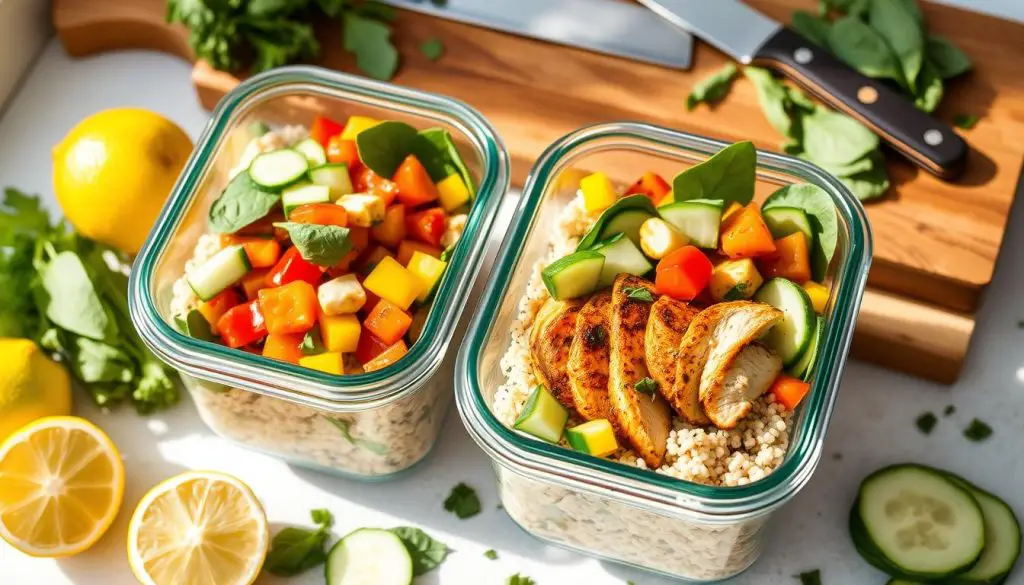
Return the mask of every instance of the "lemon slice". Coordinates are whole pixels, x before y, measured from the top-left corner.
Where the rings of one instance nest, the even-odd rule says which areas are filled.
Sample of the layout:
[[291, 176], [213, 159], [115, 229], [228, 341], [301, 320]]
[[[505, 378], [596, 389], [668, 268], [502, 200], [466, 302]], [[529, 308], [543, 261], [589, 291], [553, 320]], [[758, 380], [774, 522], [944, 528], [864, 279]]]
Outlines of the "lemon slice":
[[149, 491], [141, 500], [130, 521], [128, 535], [128, 560], [136, 577], [143, 585], [248, 585], [254, 581], [262, 566], [269, 543], [269, 530], [262, 506], [248, 486], [236, 478], [215, 472], [194, 471], [181, 474], [164, 481]]
[[84, 419], [68, 416], [41, 418], [14, 432], [0, 446], [0, 536], [14, 547], [32, 556], [47, 557], [63, 557], [86, 550], [102, 537], [117, 515], [122, 500], [124, 484], [124, 468], [116, 447], [101, 430]]

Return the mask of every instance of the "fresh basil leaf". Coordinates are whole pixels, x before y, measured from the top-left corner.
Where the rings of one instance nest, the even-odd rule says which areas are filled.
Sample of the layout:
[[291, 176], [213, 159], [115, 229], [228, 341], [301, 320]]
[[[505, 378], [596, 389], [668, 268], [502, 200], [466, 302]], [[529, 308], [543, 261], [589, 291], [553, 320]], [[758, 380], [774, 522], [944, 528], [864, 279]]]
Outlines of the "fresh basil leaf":
[[654, 302], [654, 298], [651, 292], [647, 288], [639, 287], [624, 287], [623, 291], [628, 298], [645, 302]]
[[302, 341], [299, 346], [300, 351], [305, 355], [309, 356], [324, 353], [326, 349], [323, 342], [319, 324], [314, 324], [312, 328], [306, 332]]
[[432, 37], [422, 42], [419, 46], [420, 51], [429, 61], [437, 61], [442, 57], [445, 51], [445, 45], [441, 40], [435, 37]]
[[967, 72], [973, 68], [970, 58], [959, 48], [946, 38], [938, 35], [930, 35], [927, 40], [926, 47], [927, 61], [934, 66], [938, 75], [944, 79], [949, 79]]
[[793, 13], [791, 22], [794, 30], [812, 42], [823, 47], [828, 47], [828, 42], [829, 30], [832, 24], [825, 18], [814, 15], [802, 10], [798, 10]]
[[349, 229], [331, 225], [303, 224], [292, 222], [275, 222], [273, 226], [286, 230], [292, 242], [298, 250], [301, 257], [307, 261], [320, 266], [330, 267], [338, 263], [352, 248], [352, 242], [349, 236]]
[[903, 84], [904, 80], [900, 64], [885, 40], [877, 31], [856, 17], [846, 16], [834, 22], [829, 32], [828, 45], [832, 52], [841, 60], [868, 77], [893, 79]]
[[978, 116], [969, 114], [964, 114], [956, 114], [954, 118], [954, 125], [959, 128], [964, 129], [970, 129], [974, 127], [980, 119]]
[[913, 0], [873, 0], [869, 14], [869, 24], [886, 42], [900, 63], [903, 78], [909, 88], [916, 88], [917, 77], [924, 62], [925, 41], [920, 12]]
[[978, 442], [985, 440], [993, 434], [993, 429], [986, 423], [976, 418], [975, 418], [963, 432], [964, 436], [971, 441]]
[[481, 511], [481, 505], [478, 497], [474, 489], [464, 483], [458, 483], [451, 491], [449, 495], [445, 500], [443, 505], [445, 510], [454, 513], [459, 519], [466, 519], [476, 515]]
[[840, 181], [861, 201], [865, 201], [879, 197], [885, 194], [891, 186], [888, 176], [883, 157], [880, 151], [875, 151], [869, 159], [873, 163], [871, 169], [846, 176], [839, 176]]
[[420, 131], [419, 138], [413, 145], [413, 152], [436, 183], [455, 173], [459, 174], [471, 195], [475, 193], [475, 188], [473, 178], [464, 162], [450, 133], [442, 128], [433, 128]]
[[115, 339], [118, 333], [116, 322], [108, 309], [103, 303], [80, 257], [72, 252], [66, 251], [58, 254], [50, 260], [40, 274], [42, 286], [47, 296], [45, 314], [48, 319], [58, 326], [70, 332], [99, 341]]
[[327, 509], [316, 509], [311, 511], [311, 518], [319, 527], [315, 530], [311, 530], [294, 527], [286, 527], [273, 537], [270, 548], [263, 566], [270, 573], [281, 576], [292, 576], [322, 564], [326, 561], [325, 545], [328, 534], [328, 530], [333, 523], [333, 516]]
[[657, 392], [658, 388], [657, 382], [652, 377], [645, 377], [634, 383], [634, 390], [641, 393], [646, 394], [653, 395]]
[[396, 172], [408, 155], [414, 152], [415, 146], [419, 139], [419, 135], [415, 128], [405, 123], [394, 121], [385, 121], [360, 133], [356, 138], [357, 146], [360, 160], [377, 175], [390, 179]]
[[804, 183], [786, 186], [776, 191], [765, 200], [762, 209], [781, 206], [795, 207], [805, 210], [815, 235], [815, 245], [812, 254], [812, 271], [815, 280], [822, 281], [836, 250], [838, 239], [838, 218], [834, 203], [828, 193], [816, 185]]
[[749, 203], [753, 197], [754, 191], [756, 160], [756, 150], [751, 142], [745, 140], [726, 147], [708, 159], [678, 174], [672, 181], [675, 201], [685, 201], [693, 199], [721, 199], [727, 203], [734, 201], [744, 204]]
[[208, 222], [212, 231], [216, 233], [233, 233], [268, 215], [280, 202], [280, 194], [265, 189], [253, 182], [248, 172], [241, 172], [233, 178], [220, 195], [211, 205], [208, 214]]
[[403, 543], [412, 558], [413, 576], [420, 576], [429, 572], [440, 566], [451, 551], [445, 544], [432, 538], [421, 529], [413, 527], [404, 526], [390, 529]]
[[840, 165], [850, 163], [859, 159], [879, 147], [879, 138], [865, 126], [847, 115], [822, 108], [818, 109], [802, 118], [803, 144], [804, 150], [811, 159], [830, 165]]
[[930, 62], [926, 62], [923, 67], [920, 74], [917, 85], [917, 96], [915, 100], [915, 106], [921, 110], [930, 113], [934, 111], [940, 103], [944, 95], [944, 83], [942, 78], [937, 72], [934, 67]]
[[367, 75], [373, 78], [386, 81], [392, 79], [398, 67], [399, 57], [398, 52], [391, 40], [391, 27], [387, 24], [357, 13], [347, 12], [343, 15], [343, 33], [345, 50], [355, 55], [357, 67]]
[[794, 123], [789, 112], [790, 101], [785, 85], [776, 79], [768, 70], [756, 67], [744, 67], [744, 74], [753, 84], [758, 96], [762, 111], [773, 127], [781, 133], [787, 136], [793, 136]]
[[687, 98], [686, 105], [687, 109], [691, 111], [700, 103], [713, 103], [719, 101], [727, 95], [738, 70], [734, 63], [729, 62], [719, 70], [713, 73], [696, 84]]
[[920, 432], [927, 435], [931, 433], [938, 421], [937, 417], [931, 412], [926, 412], [918, 416], [915, 423]]

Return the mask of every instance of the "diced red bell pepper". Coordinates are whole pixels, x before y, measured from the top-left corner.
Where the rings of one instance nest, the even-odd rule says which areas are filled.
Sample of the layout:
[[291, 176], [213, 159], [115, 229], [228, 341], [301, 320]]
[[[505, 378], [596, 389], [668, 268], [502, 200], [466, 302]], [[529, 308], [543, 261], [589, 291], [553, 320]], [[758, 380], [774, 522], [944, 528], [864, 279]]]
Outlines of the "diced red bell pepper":
[[233, 348], [239, 348], [258, 341], [267, 334], [266, 322], [260, 308], [259, 300], [235, 306], [222, 315], [217, 323], [217, 329], [221, 337], [227, 346]]
[[370, 228], [373, 239], [393, 250], [397, 248], [400, 243], [406, 236], [405, 213], [405, 206], [401, 204], [396, 204], [387, 208], [383, 221], [376, 225]]
[[304, 334], [276, 334], [270, 333], [267, 337], [264, 343], [262, 356], [295, 364], [299, 364], [299, 359], [304, 355], [299, 347], [303, 340]]
[[289, 215], [288, 220], [292, 222], [304, 224], [331, 225], [341, 227], [348, 227], [348, 218], [346, 210], [341, 206], [329, 203], [305, 204], [293, 209]]
[[668, 193], [672, 188], [662, 177], [655, 173], [648, 171], [632, 185], [626, 190], [626, 195], [643, 194], [647, 196], [657, 205]]
[[439, 196], [437, 188], [430, 176], [419, 160], [414, 155], [410, 154], [404, 160], [392, 179], [398, 187], [398, 198], [403, 204], [413, 207], [437, 200]]
[[393, 344], [400, 340], [408, 330], [412, 322], [411, 316], [396, 305], [381, 298], [364, 321], [364, 327], [377, 338], [389, 345]]
[[310, 130], [310, 137], [317, 141], [325, 148], [327, 148], [331, 139], [336, 136], [340, 135], [344, 129], [344, 125], [324, 116], [317, 116], [311, 125]]
[[794, 410], [808, 393], [810, 389], [810, 384], [799, 379], [780, 374], [773, 383], [769, 390], [770, 394], [774, 395], [775, 399], [786, 408], [790, 410]]
[[366, 372], [376, 371], [389, 366], [396, 362], [408, 352], [408, 348], [403, 340], [399, 340], [372, 359], [363, 364]]
[[385, 343], [368, 331], [364, 327], [361, 332], [355, 355], [360, 364], [366, 364], [382, 353], [388, 348], [388, 344]]
[[259, 305], [266, 322], [266, 330], [272, 334], [299, 334], [304, 333], [313, 327], [317, 321], [319, 305], [316, 292], [311, 284], [302, 280], [292, 282], [280, 287], [263, 289], [258, 292]]
[[324, 271], [321, 267], [311, 263], [302, 258], [297, 248], [293, 247], [287, 250], [267, 275], [267, 287], [276, 287], [297, 281], [304, 281], [314, 286], [318, 284]]
[[343, 140], [340, 135], [331, 138], [326, 150], [328, 162], [333, 163], [342, 163], [347, 165], [350, 175], [358, 171], [362, 165], [359, 158], [357, 146], [355, 140]]
[[440, 207], [436, 207], [406, 215], [406, 226], [408, 234], [417, 240], [435, 247], [440, 247], [445, 228], [446, 213]]
[[679, 300], [688, 301], [692, 300], [699, 295], [709, 282], [713, 271], [713, 266], [710, 260], [697, 248], [693, 246], [685, 246], [666, 255], [658, 264], [656, 269], [655, 288], [659, 294], [664, 294]]
[[355, 190], [360, 193], [367, 193], [375, 195], [381, 198], [385, 206], [390, 206], [398, 194], [398, 185], [392, 181], [378, 175], [368, 168], [364, 166], [356, 170], [352, 178]]
[[211, 329], [214, 334], [218, 333], [217, 325], [220, 318], [230, 309], [241, 304], [243, 301], [237, 292], [234, 288], [228, 288], [209, 300], [199, 304], [198, 309], [210, 325]]

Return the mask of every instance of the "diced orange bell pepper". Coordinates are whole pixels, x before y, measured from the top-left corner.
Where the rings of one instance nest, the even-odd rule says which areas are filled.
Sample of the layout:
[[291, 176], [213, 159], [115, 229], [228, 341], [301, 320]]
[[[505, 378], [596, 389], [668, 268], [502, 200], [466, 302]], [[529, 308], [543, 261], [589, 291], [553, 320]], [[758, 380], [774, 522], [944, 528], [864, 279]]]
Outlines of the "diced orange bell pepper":
[[627, 190], [625, 195], [642, 194], [648, 196], [657, 205], [670, 191], [671, 187], [661, 176], [656, 173], [648, 171], [632, 185]]
[[317, 322], [318, 308], [318, 300], [314, 287], [307, 282], [299, 280], [280, 287], [260, 290], [258, 296], [260, 307], [265, 319], [268, 332], [274, 334], [296, 334], [305, 333]]
[[361, 252], [365, 250], [369, 247], [370, 237], [370, 228], [354, 226], [349, 228], [349, 240], [352, 244], [352, 248], [354, 251]]
[[338, 163], [346, 164], [350, 174], [355, 172], [361, 166], [361, 162], [359, 158], [357, 146], [355, 140], [344, 140], [339, 135], [331, 138], [326, 148], [326, 153], [328, 162], [337, 164]]
[[363, 364], [365, 372], [369, 372], [379, 370], [391, 365], [396, 362], [408, 352], [407, 346], [402, 339], [390, 346], [374, 358]]
[[230, 309], [242, 303], [242, 299], [234, 288], [228, 288], [209, 300], [199, 304], [198, 309], [210, 325], [213, 333], [218, 334], [217, 324], [220, 318]]
[[368, 168], [364, 166], [354, 172], [353, 181], [354, 187], [357, 193], [366, 193], [377, 195], [383, 202], [385, 206], [390, 206], [398, 194], [398, 185], [388, 179], [378, 175]]
[[358, 361], [362, 364], [366, 364], [386, 350], [389, 346], [364, 328], [361, 332], [355, 355]]
[[275, 359], [295, 364], [299, 364], [299, 360], [304, 355], [300, 349], [300, 345], [304, 339], [304, 334], [269, 334], [264, 343], [262, 355], [268, 358]]
[[440, 258], [442, 251], [439, 247], [430, 246], [430, 245], [411, 240], [404, 240], [399, 244], [396, 259], [402, 266], [407, 266], [414, 253], [418, 251], [436, 258]]
[[666, 255], [658, 264], [656, 269], [655, 286], [657, 292], [679, 300], [688, 301], [693, 300], [707, 287], [713, 272], [713, 266], [710, 260], [696, 246], [685, 246]]
[[316, 204], [306, 204], [293, 209], [289, 215], [288, 220], [292, 222], [304, 224], [329, 225], [341, 227], [348, 227], [348, 216], [346, 211], [343, 207], [329, 203], [318, 203]]
[[344, 125], [323, 116], [317, 116], [311, 124], [309, 133], [312, 138], [326, 148], [332, 138], [341, 134], [344, 129]]
[[381, 246], [376, 246], [360, 257], [357, 267], [360, 273], [366, 275], [370, 274], [379, 263], [386, 257], [394, 258], [395, 256], [388, 250]]
[[379, 339], [388, 345], [394, 344], [403, 337], [408, 330], [412, 322], [411, 316], [396, 305], [383, 299], [378, 302], [364, 321], [364, 327]]
[[783, 405], [786, 409], [794, 410], [808, 393], [810, 389], [810, 384], [799, 379], [785, 375], [780, 374], [773, 383], [768, 391], [774, 396], [776, 401]]
[[273, 266], [279, 259], [281, 251], [280, 243], [272, 237], [239, 236], [227, 234], [222, 234], [221, 239], [222, 248], [233, 245], [242, 245], [250, 265], [254, 268], [264, 268]]
[[395, 250], [401, 242], [406, 236], [405, 213], [405, 206], [402, 204], [396, 204], [386, 208], [384, 220], [380, 223], [370, 228], [370, 232], [373, 239], [387, 247]]
[[781, 277], [802, 284], [810, 280], [811, 276], [811, 271], [809, 253], [806, 236], [803, 232], [798, 231], [774, 241], [776, 253], [758, 258], [757, 263], [762, 274], [766, 277]]
[[442, 238], [445, 231], [446, 213], [438, 207], [408, 214], [406, 221], [407, 233], [413, 238], [434, 247], [440, 247]]
[[720, 248], [722, 253], [732, 258], [756, 257], [771, 254], [776, 251], [775, 244], [756, 204], [751, 203], [735, 213], [721, 224]]
[[258, 291], [267, 287], [266, 280], [267, 275], [271, 269], [259, 269], [251, 271], [241, 279], [240, 284], [248, 300], [253, 300], [257, 298]]
[[311, 263], [302, 258], [297, 248], [293, 247], [286, 251], [266, 276], [266, 283], [268, 287], [275, 287], [302, 280], [312, 285], [318, 284], [322, 276], [323, 268]]
[[266, 323], [258, 301], [253, 301], [246, 304], [238, 305], [230, 309], [221, 316], [217, 323], [217, 328], [220, 336], [227, 346], [233, 348], [239, 348], [262, 339], [267, 333]]
[[419, 160], [414, 155], [410, 154], [405, 159], [394, 175], [392, 180], [398, 185], [398, 199], [404, 204], [413, 207], [437, 200], [439, 196], [437, 188], [430, 176]]
[[744, 208], [744, 206], [736, 201], [732, 201], [725, 210], [722, 215], [721, 221], [725, 221], [733, 215], [740, 210]]

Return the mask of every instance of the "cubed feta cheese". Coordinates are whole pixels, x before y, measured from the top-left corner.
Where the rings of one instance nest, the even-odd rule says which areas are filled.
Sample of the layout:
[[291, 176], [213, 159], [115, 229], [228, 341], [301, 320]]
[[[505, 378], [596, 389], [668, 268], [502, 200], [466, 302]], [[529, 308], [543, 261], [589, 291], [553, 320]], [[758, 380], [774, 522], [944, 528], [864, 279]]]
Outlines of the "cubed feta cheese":
[[331, 316], [335, 315], [355, 313], [363, 307], [367, 300], [366, 293], [354, 274], [347, 274], [333, 279], [321, 285], [317, 293], [319, 303], [324, 314]]
[[384, 220], [385, 214], [385, 205], [382, 199], [376, 195], [366, 194], [351, 194], [341, 196], [336, 203], [345, 209], [348, 214], [348, 220], [350, 225], [361, 227], [370, 227]]

